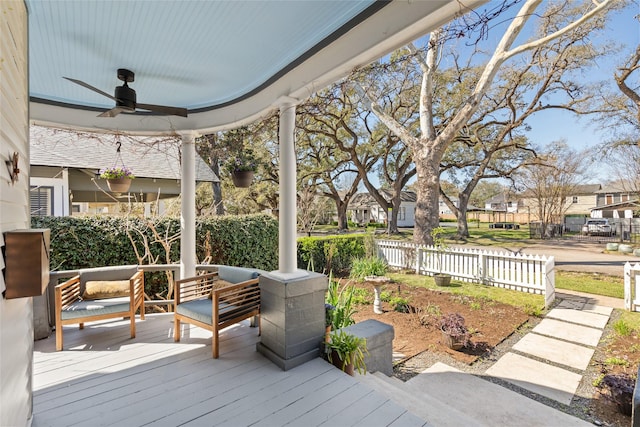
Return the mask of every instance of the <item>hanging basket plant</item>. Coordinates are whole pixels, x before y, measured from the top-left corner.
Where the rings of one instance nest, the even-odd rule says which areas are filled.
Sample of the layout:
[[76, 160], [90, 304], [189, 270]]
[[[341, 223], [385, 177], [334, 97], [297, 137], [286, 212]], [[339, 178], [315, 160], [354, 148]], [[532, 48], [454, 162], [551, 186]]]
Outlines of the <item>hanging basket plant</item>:
[[237, 154], [229, 160], [226, 166], [227, 170], [229, 171], [233, 182], [236, 187], [245, 188], [249, 187], [253, 181], [255, 171], [257, 167], [256, 161], [250, 149]]
[[135, 177], [131, 171], [127, 168], [115, 167], [100, 169], [100, 178], [105, 179], [109, 188], [111, 192], [123, 193], [128, 191], [130, 187], [132, 181]]
[[[124, 193], [128, 192], [132, 181], [135, 177], [131, 170], [127, 168], [122, 160], [120, 151], [121, 147], [121, 142], [117, 140], [116, 160], [111, 168], [101, 168], [99, 177], [106, 180], [110, 191], [116, 193]], [[118, 162], [123, 166], [117, 166]]]

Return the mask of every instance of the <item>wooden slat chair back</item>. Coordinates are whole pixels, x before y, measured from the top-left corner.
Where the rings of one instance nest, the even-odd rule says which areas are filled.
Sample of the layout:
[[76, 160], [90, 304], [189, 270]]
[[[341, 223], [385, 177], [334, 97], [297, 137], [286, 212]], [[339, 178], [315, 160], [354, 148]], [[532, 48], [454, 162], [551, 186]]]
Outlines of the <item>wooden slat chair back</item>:
[[212, 348], [213, 358], [219, 358], [219, 330], [249, 318], [256, 317], [260, 328], [260, 291], [257, 277], [237, 283], [224, 282], [223, 286], [219, 284], [220, 277], [219, 272], [215, 272], [175, 281], [175, 295], [176, 309], [174, 315], [174, 341], [179, 342], [181, 337], [181, 322], [192, 324], [212, 332]]
[[144, 271], [137, 271], [132, 277], [128, 278], [129, 284], [128, 296], [115, 298], [106, 298], [91, 300], [82, 298], [81, 287], [81, 277], [78, 275], [55, 287], [55, 312], [56, 334], [56, 347], [57, 351], [63, 350], [63, 325], [78, 324], [80, 329], [84, 329], [84, 323], [87, 322], [121, 317], [130, 319], [130, 337], [135, 339], [135, 315], [138, 310], [143, 321], [145, 313], [144, 304]]

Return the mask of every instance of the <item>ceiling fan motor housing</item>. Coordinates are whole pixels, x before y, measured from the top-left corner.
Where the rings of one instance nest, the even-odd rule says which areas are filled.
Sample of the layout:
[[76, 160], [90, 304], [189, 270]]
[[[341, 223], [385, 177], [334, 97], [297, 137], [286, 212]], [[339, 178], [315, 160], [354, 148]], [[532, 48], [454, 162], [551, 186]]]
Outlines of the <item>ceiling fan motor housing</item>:
[[136, 109], [136, 92], [128, 86], [126, 82], [121, 86], [117, 86], [115, 89], [116, 106], [119, 107], [129, 109], [132, 111]]

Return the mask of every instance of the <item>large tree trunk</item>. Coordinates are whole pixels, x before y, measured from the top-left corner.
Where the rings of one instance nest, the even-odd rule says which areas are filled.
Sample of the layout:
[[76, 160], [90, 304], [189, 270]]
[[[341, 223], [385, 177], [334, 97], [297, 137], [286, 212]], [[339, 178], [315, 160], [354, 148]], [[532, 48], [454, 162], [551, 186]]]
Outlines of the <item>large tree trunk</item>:
[[387, 218], [388, 222], [388, 234], [399, 234], [397, 223], [398, 223], [398, 215], [401, 202], [400, 200], [400, 196], [398, 193], [392, 200], [392, 204], [391, 215]]
[[213, 195], [213, 200], [215, 208], [215, 214], [220, 216], [225, 214], [224, 210], [224, 206], [222, 202], [222, 191], [220, 182], [212, 182], [211, 184]]
[[439, 181], [440, 163], [442, 155], [438, 150], [427, 149], [423, 149], [421, 153], [415, 153], [414, 158], [418, 177], [416, 209], [415, 217], [414, 242], [421, 244], [429, 245], [433, 244], [432, 229], [439, 227], [439, 195], [440, 185]]
[[459, 198], [458, 205], [458, 209], [456, 210], [457, 220], [457, 237], [460, 238], [465, 239], [469, 237], [469, 233], [467, 219], [467, 215], [468, 203], [469, 195], [464, 192], [460, 192], [458, 196]]
[[335, 200], [338, 218], [338, 228], [340, 231], [348, 229], [348, 222], [347, 211], [348, 203], [346, 203], [341, 200]]

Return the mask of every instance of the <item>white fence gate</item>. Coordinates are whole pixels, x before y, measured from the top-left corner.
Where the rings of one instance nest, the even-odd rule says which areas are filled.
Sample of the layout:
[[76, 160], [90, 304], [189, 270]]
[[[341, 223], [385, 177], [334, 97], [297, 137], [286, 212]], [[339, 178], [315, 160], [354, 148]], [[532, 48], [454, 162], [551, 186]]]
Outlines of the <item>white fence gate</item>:
[[392, 241], [376, 240], [377, 251], [379, 256], [386, 260], [389, 266], [394, 267], [415, 270], [416, 274], [432, 275], [438, 273], [444, 273], [450, 275], [458, 280], [500, 287], [519, 291], [544, 295], [545, 299], [545, 307], [549, 309], [555, 298], [555, 266], [553, 257], [546, 257], [479, 250], [475, 249], [451, 248], [444, 250], [439, 250], [432, 246], [420, 246], [412, 243]]
[[624, 299], [625, 309], [632, 311], [640, 311], [640, 302], [639, 298], [640, 290], [640, 263], [632, 264], [628, 262], [624, 266]]

